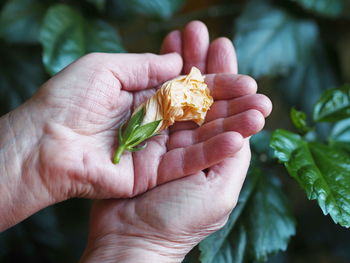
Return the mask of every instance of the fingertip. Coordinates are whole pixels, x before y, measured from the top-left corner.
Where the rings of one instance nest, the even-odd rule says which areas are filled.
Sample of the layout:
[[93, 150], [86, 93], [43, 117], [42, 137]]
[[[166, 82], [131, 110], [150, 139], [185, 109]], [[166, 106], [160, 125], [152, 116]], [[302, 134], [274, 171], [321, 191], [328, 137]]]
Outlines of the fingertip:
[[183, 41], [183, 54], [185, 62], [184, 69], [183, 71], [185, 74], [189, 72], [192, 66], [199, 68], [203, 73], [206, 69], [206, 65], [207, 55], [209, 44], [209, 34], [208, 30], [206, 26], [203, 22], [197, 20], [191, 22], [186, 25], [183, 31], [182, 37]]
[[239, 133], [234, 131], [228, 131], [216, 136], [215, 145], [215, 147], [220, 153], [223, 159], [231, 156], [237, 152], [242, 148], [244, 140], [243, 136]]
[[183, 60], [180, 54], [176, 52], [173, 52], [169, 53], [160, 55], [165, 62], [179, 74], [181, 73], [181, 70], [183, 66]]
[[232, 73], [237, 74], [237, 60], [235, 51], [233, 46], [232, 41], [225, 37], [221, 37], [216, 39], [211, 43], [209, 47], [208, 54], [207, 73]]
[[270, 99], [266, 96], [263, 94], [257, 94], [252, 96], [257, 96], [257, 98], [259, 102], [260, 106], [258, 110], [262, 113], [265, 118], [269, 116], [272, 110], [272, 103]]
[[164, 39], [161, 48], [160, 53], [163, 54], [175, 52], [181, 55], [182, 53], [182, 38], [181, 33], [179, 30], [175, 30], [166, 35], [168, 36], [166, 36]]
[[242, 136], [247, 137], [257, 133], [262, 130], [265, 124], [265, 119], [263, 115], [260, 111], [253, 109], [249, 109], [251, 110], [246, 111], [244, 117], [245, 115], [245, 119], [243, 121], [245, 124], [247, 128], [248, 132]]
[[246, 75], [243, 75], [241, 79], [242, 83], [242, 85], [246, 87], [246, 89], [250, 91], [251, 95], [252, 94], [256, 93], [258, 89], [258, 85], [255, 79], [250, 76]]
[[185, 25], [184, 29], [185, 31], [187, 30], [202, 31], [200, 30], [207, 31], [208, 31], [207, 27], [204, 22], [203, 22], [199, 20], [194, 20], [190, 22]]

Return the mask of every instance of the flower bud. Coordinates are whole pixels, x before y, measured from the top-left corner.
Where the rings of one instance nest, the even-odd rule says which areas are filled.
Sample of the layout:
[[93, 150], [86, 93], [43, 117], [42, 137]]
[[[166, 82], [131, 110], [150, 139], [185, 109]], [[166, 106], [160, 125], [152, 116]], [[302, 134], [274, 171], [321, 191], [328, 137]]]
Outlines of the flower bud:
[[202, 125], [205, 119], [206, 114], [213, 102], [213, 98], [211, 96], [208, 88], [204, 81], [204, 77], [196, 67], [193, 67], [188, 75], [178, 77], [172, 80], [165, 82], [157, 92], [143, 104], [137, 108], [145, 107], [145, 115], [142, 124], [150, 123], [154, 121], [161, 120], [161, 122], [157, 130], [159, 132], [169, 127], [176, 121], [187, 121], [191, 120], [195, 122], [199, 125]]
[[153, 136], [172, 125], [176, 121], [186, 121], [191, 120], [195, 122], [199, 125], [203, 124], [206, 114], [213, 102], [213, 98], [211, 96], [208, 88], [204, 81], [204, 77], [197, 68], [193, 67], [187, 76], [180, 76], [172, 80], [165, 82], [157, 92], [150, 98], [136, 109], [132, 115], [125, 129], [121, 126], [118, 133], [119, 145], [114, 155], [113, 162], [118, 163], [124, 150], [131, 151], [136, 151], [141, 150], [146, 147], [136, 147], [142, 142]]

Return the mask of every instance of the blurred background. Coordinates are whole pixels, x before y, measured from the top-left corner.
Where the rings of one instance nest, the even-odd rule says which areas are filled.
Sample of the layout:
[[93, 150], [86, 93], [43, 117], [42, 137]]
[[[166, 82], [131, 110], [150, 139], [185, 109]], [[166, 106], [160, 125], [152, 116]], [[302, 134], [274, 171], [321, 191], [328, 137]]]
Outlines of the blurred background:
[[[248, 262], [265, 261], [273, 263], [302, 263], [310, 262], [341, 263], [350, 262], [350, 231], [336, 224], [328, 216], [324, 216], [316, 202], [308, 200], [304, 192], [273, 157], [269, 145], [270, 132], [278, 128], [293, 129], [289, 116], [290, 107], [294, 107], [310, 114], [315, 103], [323, 91], [347, 83], [350, 78], [350, 1], [344, 0], [137, 0], [65, 0], [60, 1], [46, 0], [1, 0], [0, 5], [0, 115], [5, 114], [19, 105], [33, 94], [48, 78], [79, 57], [92, 51], [113, 52], [159, 52], [161, 41], [169, 31], [183, 28], [190, 20], [201, 20], [207, 24], [212, 40], [220, 36], [225, 36], [232, 40], [237, 50], [240, 73], [250, 75], [257, 79], [260, 93], [268, 95], [273, 102], [274, 110], [268, 120], [264, 131], [252, 139], [253, 163], [244, 191], [246, 199], [242, 198], [239, 204], [240, 212], [235, 212], [234, 227], [230, 227], [224, 237], [216, 237], [210, 240], [217, 245], [196, 247], [187, 258], [185, 262]], [[86, 241], [91, 201], [75, 199], [66, 201], [41, 211], [14, 227], [0, 234], [0, 262], [76, 262], [82, 254]], [[323, 142], [330, 132], [331, 124], [317, 125], [317, 140]]]

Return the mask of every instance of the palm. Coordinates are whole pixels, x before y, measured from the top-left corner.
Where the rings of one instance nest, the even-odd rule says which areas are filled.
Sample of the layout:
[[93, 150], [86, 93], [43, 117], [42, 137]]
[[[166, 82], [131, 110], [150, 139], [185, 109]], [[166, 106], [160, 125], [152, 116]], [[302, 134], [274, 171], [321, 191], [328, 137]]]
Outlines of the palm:
[[[128, 91], [121, 87], [122, 79], [118, 79], [113, 72], [103, 65], [96, 63], [96, 57], [88, 58], [78, 61], [46, 83], [34, 99], [45, 101], [48, 97], [49, 110], [44, 113], [48, 117], [36, 116], [37, 122], [44, 118], [46, 123], [44, 130], [46, 143], [40, 148], [41, 154], [44, 158], [41, 163], [45, 167], [44, 171], [50, 178], [50, 187], [58, 187], [55, 181], [60, 182], [65, 175], [71, 182], [74, 178], [69, 195], [101, 198], [120, 197], [129, 197], [153, 186], [149, 184], [156, 178], [160, 158], [166, 151], [167, 136], [159, 136], [155, 141], [159, 142], [158, 147], [150, 146], [153, 150], [144, 151], [142, 159], [133, 158], [131, 153], [124, 154], [121, 163], [116, 166], [110, 161], [116, 146], [117, 128], [128, 119], [135, 106], [143, 101], [153, 93], [154, 89], [138, 91]], [[147, 181], [140, 177], [142, 171], [144, 171], [145, 163], [154, 169], [149, 171]], [[165, 75], [163, 79], [176, 76], [179, 72], [175, 67], [173, 76]], [[61, 189], [49, 189], [53, 192], [59, 191]], [[68, 74], [73, 71], [74, 75]]]

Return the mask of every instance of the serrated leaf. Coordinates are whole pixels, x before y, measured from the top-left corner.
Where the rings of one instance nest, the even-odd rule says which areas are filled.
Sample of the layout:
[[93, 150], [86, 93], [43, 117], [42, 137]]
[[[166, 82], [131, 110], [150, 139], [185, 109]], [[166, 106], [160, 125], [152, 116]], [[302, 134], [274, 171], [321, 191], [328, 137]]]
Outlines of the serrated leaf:
[[307, 125], [306, 120], [307, 116], [306, 116], [305, 112], [296, 110], [295, 108], [292, 108], [290, 114], [291, 119], [293, 124], [298, 130], [299, 132], [303, 134], [308, 132], [313, 129]]
[[330, 143], [332, 146], [336, 146], [350, 152], [350, 118], [338, 122], [336, 123], [335, 124], [330, 134], [329, 139]]
[[270, 175], [262, 174], [259, 181], [255, 192], [248, 204], [250, 207], [249, 211], [245, 212], [245, 223], [247, 231], [249, 246], [252, 251], [253, 259], [259, 261], [266, 261], [268, 256], [282, 250], [285, 251], [287, 247], [289, 240], [295, 233], [295, 222], [290, 210], [287, 199], [284, 195], [279, 181], [277, 178]]
[[128, 1], [124, 1], [123, 4], [129, 12], [142, 15], [161, 18], [165, 19], [170, 17], [184, 5], [185, 1], [186, 0], [130, 0]]
[[[279, 132], [273, 134], [273, 139], [270, 145], [275, 149], [276, 157], [284, 163], [289, 173], [299, 184], [306, 192], [308, 198], [312, 200], [316, 199], [324, 214], [330, 214], [335, 223], [339, 223], [341, 226], [350, 227], [350, 155], [340, 149], [319, 143], [309, 143], [301, 139], [297, 141], [289, 139], [299, 135]], [[289, 158], [284, 158], [286, 155], [282, 148], [277, 146], [276, 141], [285, 142], [294, 145], [294, 150], [289, 153]]]
[[241, 16], [237, 19], [236, 26], [236, 35], [234, 40], [236, 48], [241, 73], [248, 74], [258, 77], [268, 75], [273, 76], [286, 74], [291, 68], [298, 65], [310, 56], [311, 51], [315, 46], [319, 44], [317, 40], [318, 32], [317, 26], [313, 21], [294, 18], [285, 11], [269, 4], [265, 1], [261, 1], [253, 0], [248, 3]]
[[92, 52], [120, 52], [124, 51], [121, 45], [120, 40], [115, 29], [103, 21], [97, 20], [87, 20], [76, 10], [62, 4], [58, 4], [50, 8], [45, 16], [40, 34], [40, 40], [43, 46], [43, 61], [49, 74], [55, 74], [72, 62], [85, 54]]
[[31, 0], [9, 0], [5, 5], [1, 12], [0, 17], [0, 37], [4, 39], [7, 43], [37, 43], [39, 40], [39, 36], [40, 26], [46, 9], [48, 5], [47, 1]]
[[316, 104], [313, 113], [313, 117], [315, 121], [326, 122], [332, 122], [341, 120], [346, 118], [350, 118], [350, 85], [344, 85], [343, 87], [326, 91], [321, 97]]
[[216, 232], [200, 243], [201, 259], [201, 263], [241, 263], [245, 260], [261, 260], [266, 258], [269, 254], [274, 253], [280, 250], [285, 250], [290, 237], [295, 233], [295, 223], [290, 213], [287, 201], [282, 192], [278, 183], [276, 183], [277, 178], [264, 176], [259, 172], [252, 172], [249, 176], [242, 190], [242, 193], [238, 204], [231, 214], [229, 220], [222, 230]]
[[302, 145], [303, 141], [301, 137], [297, 134], [282, 129], [278, 129], [273, 132], [273, 133], [271, 137], [270, 146], [275, 150], [274, 152], [274, 156], [278, 159], [283, 162], [287, 162], [290, 160], [292, 152]]
[[294, 67], [293, 68], [288, 75], [279, 80], [278, 87], [283, 97], [291, 106], [295, 106], [304, 111], [308, 114], [312, 113], [314, 105], [324, 91], [338, 86], [337, 78], [334, 72], [334, 67], [330, 62], [327, 54], [321, 44], [317, 44], [317, 46], [312, 50], [311, 54], [308, 58], [303, 60]]
[[335, 17], [340, 15], [344, 9], [345, 5], [343, 0], [291, 0], [298, 3], [303, 7], [308, 10], [312, 11], [318, 14], [324, 15], [326, 16]]

